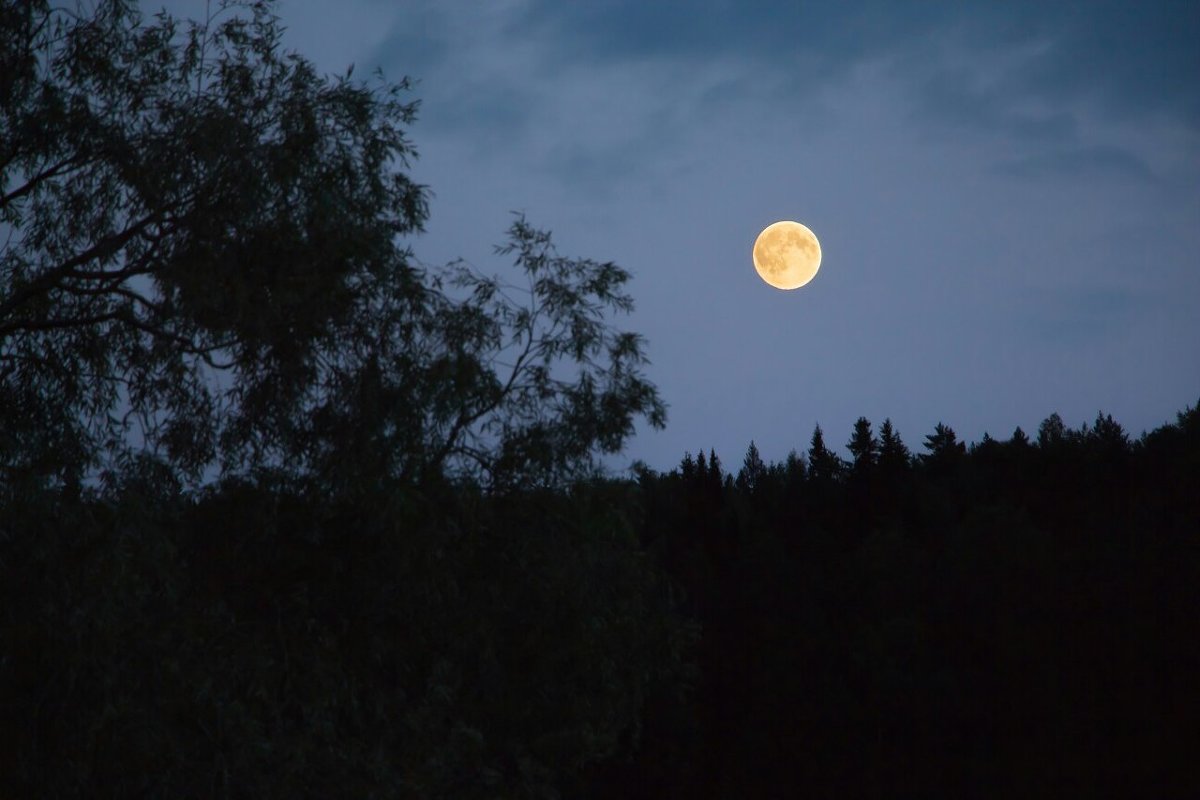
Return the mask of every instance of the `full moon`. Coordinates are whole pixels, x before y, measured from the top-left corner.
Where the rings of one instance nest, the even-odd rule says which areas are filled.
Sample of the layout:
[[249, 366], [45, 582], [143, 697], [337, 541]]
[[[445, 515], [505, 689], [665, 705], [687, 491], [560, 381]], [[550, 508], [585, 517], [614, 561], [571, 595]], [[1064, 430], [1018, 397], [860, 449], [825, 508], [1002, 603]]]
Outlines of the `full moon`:
[[822, 255], [818, 239], [809, 228], [800, 223], [792, 221], [779, 221], [768, 226], [758, 235], [752, 250], [753, 263], [760, 277], [771, 286], [784, 290], [796, 289], [809, 283], [819, 270]]

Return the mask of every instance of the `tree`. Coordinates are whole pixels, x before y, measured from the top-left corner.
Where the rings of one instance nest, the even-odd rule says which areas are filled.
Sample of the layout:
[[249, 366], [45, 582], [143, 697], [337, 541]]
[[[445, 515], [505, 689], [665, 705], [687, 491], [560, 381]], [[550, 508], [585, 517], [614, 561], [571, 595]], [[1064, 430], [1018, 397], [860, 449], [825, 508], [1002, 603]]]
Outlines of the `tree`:
[[936, 425], [934, 433], [925, 437], [925, 447], [929, 452], [924, 458], [925, 462], [938, 471], [944, 472], [949, 469], [966, 453], [965, 443], [959, 442], [953, 429], [940, 422]]
[[[188, 654], [210, 631], [223, 641], [220, 657], [280, 689], [289, 685], [273, 656], [255, 656], [271, 637], [239, 634], [263, 622], [308, 638], [310, 676], [353, 675], [335, 684], [358, 687], [351, 656], [339, 657], [307, 603], [339, 580], [334, 562], [368, 548], [399, 551], [364, 607], [418, 617], [445, 638], [416, 637], [405, 658], [419, 685], [434, 686], [432, 664], [451, 664], [473, 635], [509, 656], [523, 652], [512, 631], [524, 607], [499, 608], [493, 598], [511, 595], [530, 561], [542, 558], [548, 577], [572, 574], [568, 562], [588, 551], [596, 557], [576, 575], [637, 564], [636, 542], [623, 524], [603, 522], [600, 506], [569, 522], [562, 502], [526, 500], [530, 520], [461, 510], [478, 488], [529, 489], [594, 473], [596, 455], [620, 449], [639, 414], [661, 426], [665, 407], [644, 375], [641, 337], [614, 328], [608, 317], [631, 310], [626, 271], [613, 264], [561, 256], [548, 235], [517, 216], [498, 255], [512, 259], [516, 280], [484, 276], [460, 264], [424, 267], [403, 246], [426, 219], [425, 191], [404, 173], [415, 152], [405, 133], [416, 112], [406, 84], [319, 77], [308, 60], [283, 51], [271, 2], [227, 2], [204, 23], [180, 25], [165, 13], [146, 23], [131, 0], [103, 0], [66, 9], [37, 0], [0, 5], [0, 422], [0, 563], [36, 556], [62, 577], [60, 617], [30, 587], [30, 603], [6, 618], [0, 651], [11, 652], [15, 618], [58, 641], [61, 667], [88, 675], [91, 653], [116, 653], [130, 630], [154, 626], [174, 601], [198, 613], [198, 626], [172, 626], [146, 642], [138, 663], [177, 661], [190, 686], [221, 684], [229, 703], [245, 707], [242, 756], [272, 758], [253, 736], [267, 716], [237, 681]], [[575, 712], [555, 731], [567, 765], [602, 756], [636, 720], [637, 708], [603, 699], [621, 656], [602, 640], [581, 636], [562, 646], [592, 690], [577, 695], [615, 723], [603, 732]], [[297, 557], [275, 574], [279, 596], [235, 610], [236, 588], [199, 603], [182, 549], [209, 547], [219, 529], [238, 538], [210, 571], [220, 578], [254, 560], [242, 552], [270, 538], [264, 566]], [[59, 754], [124, 737], [98, 725], [129, 725], [126, 705], [104, 710], [115, 691], [141, 702], [150, 697], [120, 658], [105, 656], [91, 721], [66, 731]], [[581, 632], [622, 605], [572, 578], [552, 589], [539, 579], [531, 600], [561, 609], [578, 602]], [[482, 605], [448, 615], [462, 577], [505, 558], [522, 569], [489, 572], [490, 622]], [[404, 596], [393, 591], [396, 573], [427, 567], [444, 585]], [[330, 628], [356, 647], [373, 646], [352, 632], [358, 608], [330, 610]], [[331, 716], [305, 744], [334, 736], [326, 754], [355, 750]], [[335, 695], [310, 685], [312, 696], [289, 689], [301, 718]], [[224, 510], [188, 538], [207, 501]], [[105, 479], [93, 491], [79, 492], [81, 477], [98, 468]], [[518, 525], [524, 536], [485, 537], [497, 524]], [[145, 561], [128, 570], [122, 558], [145, 544]], [[97, 619], [84, 641], [70, 621]], [[18, 671], [40, 688], [38, 671], [26, 660]], [[10, 698], [12, 671], [0, 663], [0, 685]], [[307, 546], [318, 540], [332, 551], [321, 559]], [[279, 519], [298, 507], [309, 513], [284, 525]], [[59, 710], [85, 712], [66, 695]], [[313, 571], [297, 581], [295, 559]], [[59, 512], [70, 500], [81, 520]], [[86, 783], [87, 767], [65, 772]]]
[[864, 417], [859, 417], [855, 424], [852, 436], [847, 447], [852, 456], [852, 462], [851, 466], [854, 474], [858, 476], [864, 476], [870, 472], [878, 462], [880, 451], [880, 444], [873, 434], [870, 422]]
[[973, 456], [978, 456], [985, 460], [994, 459], [1002, 448], [1002, 444], [992, 437], [989, 432], [985, 431], [979, 441], [970, 444], [966, 450]]
[[806, 470], [804, 462], [794, 449], [789, 451], [784, 463], [784, 474], [789, 491], [803, 482]]
[[[690, 452], [685, 452], [680, 464], [680, 473], [685, 484], [691, 482], [694, 478], [696, 471], [696, 462], [692, 457]], [[701, 452], [701, 457], [704, 455]]]
[[1055, 412], [1045, 419], [1039, 426], [1037, 437], [1038, 447], [1045, 451], [1063, 446], [1068, 441], [1070, 432], [1059, 414]]
[[811, 479], [818, 482], [828, 482], [839, 477], [842, 470], [841, 460], [825, 446], [822, 429], [817, 424], [812, 435], [808, 452], [808, 474]]
[[283, 51], [271, 1], [228, 0], [205, 22], [181, 27], [165, 13], [147, 25], [131, 0], [105, 0], [73, 12], [40, 1], [4, 5], [0, 26], [0, 224], [10, 230], [0, 253], [0, 407], [6, 436], [0, 442], [0, 474], [63, 482], [138, 447], [194, 478], [218, 463], [227, 475], [271, 470], [331, 491], [382, 479], [413, 481], [447, 473], [501, 486], [560, 479], [590, 471], [596, 453], [618, 450], [640, 415], [661, 426], [666, 410], [643, 374], [642, 339], [611, 327], [605, 315], [631, 310], [624, 271], [615, 265], [560, 256], [546, 234], [518, 217], [500, 254], [512, 256], [526, 283], [519, 288], [456, 264], [434, 269], [417, 264], [400, 240], [421, 228], [426, 216], [426, 192], [403, 172], [416, 153], [405, 131], [416, 115], [405, 81], [367, 85], [345, 76], [323, 79], [304, 58]]
[[722, 464], [714, 449], [710, 447], [708, 463], [710, 480], [719, 487], [723, 482], [724, 478], [724, 472]]
[[879, 464], [882, 470], [889, 474], [897, 474], [909, 468], [911, 461], [911, 454], [888, 417], [881, 426], [880, 439]]
[[654, 385], [644, 377], [643, 337], [614, 328], [607, 315], [632, 311], [633, 300], [622, 288], [630, 275], [615, 264], [560, 256], [547, 233], [534, 228], [518, 215], [498, 253], [511, 256], [526, 285], [486, 276], [458, 263], [432, 273], [417, 305], [391, 286], [378, 285], [366, 297], [352, 329], [338, 331], [324, 355], [322, 378], [327, 389], [305, 407], [286, 457], [323, 478], [353, 474], [368, 453], [377, 464], [373, 472], [409, 481], [444, 475], [475, 480], [494, 488], [557, 483], [593, 473], [596, 453], [616, 453], [632, 433], [634, 417], [644, 416], [652, 426], [662, 427], [666, 411]]
[[1130, 447], [1130, 439], [1122, 426], [1109, 415], [1099, 412], [1087, 438], [1089, 442], [1106, 455], [1118, 455], [1127, 453]]
[[[680, 654], [677, 623], [625, 513], [627, 485], [573, 479], [595, 474], [598, 454], [619, 450], [639, 415], [661, 427], [666, 409], [644, 374], [643, 340], [609, 321], [633, 308], [620, 266], [560, 255], [548, 235], [517, 216], [497, 254], [512, 261], [514, 279], [485, 276], [461, 264], [425, 267], [403, 245], [426, 220], [425, 190], [404, 173], [415, 153], [405, 131], [416, 115], [406, 84], [319, 77], [308, 60], [283, 51], [271, 1], [231, 0], [203, 23], [180, 25], [165, 13], [146, 23], [131, 0], [101, 0], [65, 8], [36, 0], [0, 4], [0, 587], [0, 728], [7, 743], [19, 729], [40, 733], [0, 756], [0, 793], [24, 795], [242, 793], [258, 796], [548, 796], [583, 766], [632, 747], [652, 677]], [[80, 479], [97, 469], [105, 480], [83, 492]]]
[[[348, 78], [321, 79], [309, 62], [281, 50], [281, 30], [267, 2], [225, 2], [210, 20], [183, 28], [165, 14], [145, 25], [132, 1], [106, 0], [72, 10], [38, 0], [4, 6], [0, 22], [0, 225], [8, 229], [0, 255], [0, 403], [8, 433], [0, 464], [57, 474], [75, 468], [137, 423], [145, 443], [192, 470], [212, 460], [227, 429], [218, 424], [228, 401], [236, 400], [240, 416], [288, 413], [311, 384], [321, 335], [353, 312], [357, 286], [372, 281], [411, 282], [396, 237], [419, 230], [426, 216], [425, 191], [401, 172], [415, 153], [404, 131], [416, 112], [405, 81], [369, 87]], [[226, 373], [238, 388], [225, 393], [211, 385], [216, 371]], [[50, 442], [65, 444], [69, 461], [46, 451]]]
[[767, 472], [767, 468], [762, 459], [755, 443], [751, 440], [741, 468], [737, 477], [736, 484], [740, 489], [752, 492], [758, 487]]

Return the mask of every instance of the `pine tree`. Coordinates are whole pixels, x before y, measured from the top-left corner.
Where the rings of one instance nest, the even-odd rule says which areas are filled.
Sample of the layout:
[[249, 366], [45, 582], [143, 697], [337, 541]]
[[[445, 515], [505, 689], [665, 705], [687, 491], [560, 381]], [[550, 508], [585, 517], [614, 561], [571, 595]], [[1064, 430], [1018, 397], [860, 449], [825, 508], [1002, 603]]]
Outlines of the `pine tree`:
[[709, 488], [715, 495], [719, 495], [724, 483], [725, 476], [721, 462], [714, 449], [710, 449], [708, 463], [708, 479], [707, 484]]
[[888, 418], [881, 425], [880, 440], [879, 464], [882, 470], [889, 474], [895, 474], [908, 469], [911, 463], [911, 456], [910, 452]]
[[1017, 448], [1025, 448], [1030, 446], [1030, 439], [1019, 425], [1014, 431], [1010, 439], [1010, 445]]
[[951, 427], [939, 422], [936, 426], [933, 434], [926, 436], [925, 441], [925, 446], [929, 453], [924, 457], [924, 461], [938, 471], [948, 470], [966, 451], [965, 444], [958, 441], [955, 433]]
[[759, 486], [767, 470], [754, 441], [752, 439], [747, 450], [742, 467], [738, 474], [736, 484], [740, 490], [753, 492]]
[[789, 484], [798, 481], [802, 481], [805, 475], [806, 469], [803, 459], [793, 448], [788, 454], [784, 463], [784, 472]]
[[979, 442], [970, 444], [968, 452], [973, 455], [978, 455], [986, 457], [994, 456], [1001, 448], [1001, 444], [985, 430]]
[[680, 465], [681, 476], [685, 482], [691, 482], [694, 478], [696, 474], [696, 462], [694, 461], [690, 452], [686, 451]]
[[808, 453], [809, 473], [811, 479], [818, 482], [825, 482], [837, 479], [842, 471], [842, 465], [841, 460], [825, 446], [822, 429], [818, 423], [813, 432]]
[[847, 447], [852, 456], [852, 470], [854, 475], [861, 477], [869, 473], [878, 462], [880, 451], [880, 444], [873, 434], [871, 424], [866, 418], [860, 416], [855, 424], [853, 433]]

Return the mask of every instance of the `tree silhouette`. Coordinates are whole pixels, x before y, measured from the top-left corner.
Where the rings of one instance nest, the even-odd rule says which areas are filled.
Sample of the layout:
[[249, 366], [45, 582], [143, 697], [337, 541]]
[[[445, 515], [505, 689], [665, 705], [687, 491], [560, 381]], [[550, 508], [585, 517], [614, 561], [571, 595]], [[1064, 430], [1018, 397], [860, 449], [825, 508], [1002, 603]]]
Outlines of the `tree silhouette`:
[[[6, 7], [0, 19], [0, 219], [11, 231], [0, 251], [0, 406], [27, 408], [27, 414], [10, 417], [0, 464], [52, 474], [76, 470], [137, 421], [142, 439], [187, 469], [209, 462], [233, 427], [220, 425], [230, 400], [248, 416], [286, 412], [298, 402], [310, 379], [322, 334], [353, 315], [356, 285], [381, 280], [403, 286], [411, 283], [404, 255], [392, 241], [421, 228], [426, 216], [425, 191], [402, 172], [414, 152], [405, 132], [416, 111], [405, 81], [371, 87], [342, 78], [324, 80], [305, 59], [288, 57], [280, 45], [281, 31], [267, 3], [229, 3], [210, 20], [183, 28], [166, 16], [144, 25], [133, 3], [105, 0], [80, 13], [37, 0]], [[235, 376], [236, 392], [214, 389], [213, 371]], [[48, 431], [58, 453], [46, 452]]]
[[873, 434], [871, 424], [865, 417], [859, 417], [855, 423], [852, 435], [847, 447], [852, 456], [851, 469], [853, 475], [860, 477], [868, 475], [877, 464], [880, 456], [880, 443]]
[[1130, 439], [1124, 428], [1109, 415], [1098, 412], [1097, 417], [1090, 431], [1088, 438], [1090, 442], [1096, 445], [1106, 454], [1113, 455], [1127, 453], [1130, 448]]
[[710, 448], [709, 455], [709, 476], [718, 484], [723, 483], [724, 473], [723, 467], [719, 458], [714, 449]]
[[752, 492], [760, 485], [767, 473], [767, 468], [762, 460], [757, 447], [752, 440], [748, 447], [743, 463], [736, 480], [736, 485], [742, 490]]
[[814, 428], [808, 452], [808, 473], [811, 480], [821, 483], [826, 483], [838, 479], [842, 472], [842, 463], [840, 458], [830, 451], [825, 446], [823, 433], [819, 424]]
[[1069, 431], [1059, 414], [1055, 412], [1045, 419], [1039, 426], [1037, 437], [1037, 445], [1044, 450], [1050, 450], [1063, 445], [1067, 442]]
[[[685, 452], [684, 456], [680, 464], [680, 472], [685, 483], [690, 483], [695, 477], [697, 470], [697, 463], [692, 457], [690, 452]], [[703, 458], [702, 452], [699, 457]]]
[[898, 433], [894, 428], [890, 418], [884, 420], [880, 430], [879, 466], [885, 474], [894, 475], [899, 474], [908, 469], [911, 463], [911, 454]]
[[1010, 444], [1018, 448], [1023, 448], [1030, 445], [1030, 440], [1019, 425], [1014, 431], [1010, 439]]
[[789, 490], [794, 491], [803, 483], [806, 475], [806, 468], [803, 459], [797, 454], [795, 450], [790, 450], [785, 460], [783, 472]]
[[955, 433], [952, 428], [940, 422], [936, 425], [934, 433], [925, 437], [925, 447], [929, 452], [923, 457], [926, 464], [936, 471], [943, 472], [951, 468], [966, 451], [966, 447], [964, 443], [958, 441]]

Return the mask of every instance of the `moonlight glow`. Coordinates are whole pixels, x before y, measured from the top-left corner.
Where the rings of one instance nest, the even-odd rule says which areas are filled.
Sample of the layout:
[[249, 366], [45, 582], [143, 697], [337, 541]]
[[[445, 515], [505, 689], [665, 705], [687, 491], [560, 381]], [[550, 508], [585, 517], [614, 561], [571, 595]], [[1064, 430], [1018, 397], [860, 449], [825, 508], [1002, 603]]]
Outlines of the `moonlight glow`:
[[817, 238], [809, 228], [802, 224], [792, 221], [780, 221], [770, 225], [761, 232], [754, 243], [752, 254], [754, 265], [761, 278], [770, 285], [783, 290], [796, 289], [809, 283], [817, 273], [821, 262], [821, 249]]

